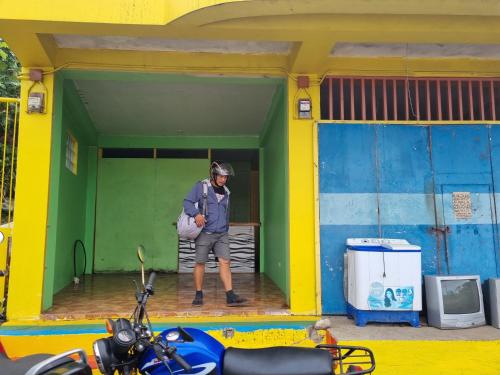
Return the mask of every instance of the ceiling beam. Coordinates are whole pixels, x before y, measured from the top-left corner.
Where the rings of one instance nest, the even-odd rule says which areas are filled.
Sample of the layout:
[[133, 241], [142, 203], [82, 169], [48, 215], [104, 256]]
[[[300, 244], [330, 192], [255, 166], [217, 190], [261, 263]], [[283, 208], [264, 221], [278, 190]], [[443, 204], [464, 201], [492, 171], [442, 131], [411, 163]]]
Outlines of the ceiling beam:
[[316, 39], [308, 40], [298, 43], [296, 43], [289, 57], [288, 67], [288, 71], [292, 73], [302, 74], [318, 72], [327, 62], [333, 43], [330, 39], [322, 38], [318, 38]]
[[49, 67], [54, 66], [54, 59], [57, 49], [57, 48], [51, 36], [47, 35], [39, 35], [32, 33], [27, 33], [20, 31], [10, 29], [2, 33], [2, 36], [14, 53], [24, 67]]

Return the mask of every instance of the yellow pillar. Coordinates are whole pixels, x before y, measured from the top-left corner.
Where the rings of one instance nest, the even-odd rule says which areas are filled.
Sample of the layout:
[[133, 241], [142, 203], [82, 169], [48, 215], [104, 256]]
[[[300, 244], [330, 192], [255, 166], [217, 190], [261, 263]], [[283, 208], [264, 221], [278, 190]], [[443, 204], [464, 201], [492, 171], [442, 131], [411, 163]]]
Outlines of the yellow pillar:
[[[45, 91], [45, 113], [27, 113], [28, 97], [28, 92], [33, 83], [26, 79], [21, 81], [21, 95], [17, 171], [16, 194], [14, 216], [14, 224], [9, 284], [9, 294], [7, 306], [7, 316], [9, 320], [38, 318], [41, 312], [43, 285], [49, 190], [49, 182], [51, 150], [52, 116], [52, 102], [54, 90], [53, 74], [46, 74], [43, 79], [43, 86], [38, 84], [33, 87], [32, 91], [40, 92]], [[23, 69], [23, 74], [27, 74], [28, 69]]]
[[[310, 75], [311, 86], [306, 89], [298, 89], [295, 75], [288, 79], [288, 142], [289, 164], [289, 243], [290, 289], [290, 306], [292, 314], [320, 314], [320, 307], [316, 300], [320, 289], [317, 283], [315, 237], [316, 233], [315, 220], [314, 149], [314, 124], [320, 117], [320, 92], [317, 76]], [[312, 101], [312, 119], [298, 119], [298, 99], [308, 99]]]

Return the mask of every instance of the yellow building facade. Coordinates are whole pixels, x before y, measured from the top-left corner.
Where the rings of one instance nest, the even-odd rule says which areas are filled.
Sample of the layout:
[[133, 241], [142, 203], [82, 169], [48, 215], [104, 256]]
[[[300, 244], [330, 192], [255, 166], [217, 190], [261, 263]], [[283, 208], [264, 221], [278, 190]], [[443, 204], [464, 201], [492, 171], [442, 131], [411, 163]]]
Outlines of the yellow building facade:
[[[314, 123], [320, 120], [320, 83], [326, 76], [463, 77], [498, 77], [498, 55], [487, 46], [496, 44], [499, 36], [498, 5], [495, 1], [482, 2], [479, 6], [466, 1], [402, 3], [398, 1], [368, 2], [326, 1], [301, 2], [257, 1], [235, 1], [179, 2], [173, 1], [59, 2], [1, 2], [0, 32], [23, 64], [18, 173], [8, 311], [9, 319], [37, 319], [41, 314], [47, 239], [51, 145], [54, 129], [54, 99], [57, 95], [54, 77], [63, 72], [92, 72], [173, 74], [218, 77], [274, 77], [282, 80], [286, 90], [287, 182], [287, 249], [282, 261], [286, 269], [286, 287], [292, 314], [321, 314], [317, 196], [315, 182]], [[29, 69], [42, 69], [46, 110], [42, 113], [29, 113], [25, 110], [33, 83], [29, 76]], [[390, 47], [405, 45], [407, 49], [419, 44], [431, 46], [442, 45], [441, 53], [409, 53], [390, 52]], [[305, 97], [312, 102], [312, 116], [308, 119], [298, 118], [297, 100]], [[306, 89], [297, 86], [299, 76], [310, 77]], [[465, 46], [461, 52], [453, 48], [458, 45]], [[366, 50], [366, 45], [372, 46], [372, 52]]]
[[[155, 149], [160, 149], [257, 150], [260, 158], [259, 215], [261, 246], [260, 270], [282, 290], [288, 307], [288, 321], [311, 321], [323, 314], [339, 313], [335, 306], [344, 304], [343, 296], [330, 295], [328, 274], [342, 271], [323, 257], [320, 211], [318, 124], [359, 124], [360, 120], [328, 109], [333, 103], [326, 84], [329, 78], [345, 78], [353, 86], [354, 79], [403, 80], [433, 79], [466, 80], [482, 79], [480, 84], [492, 92], [490, 99], [500, 97], [496, 83], [500, 75], [500, 2], [493, 0], [474, 2], [465, 0], [419, 1], [270, 0], [198, 1], [153, 0], [73, 1], [0, 0], [0, 34], [22, 63], [17, 176], [7, 307], [8, 320], [3, 339], [16, 355], [30, 354], [16, 328], [33, 330], [41, 345], [58, 352], [74, 346], [67, 333], [80, 333], [87, 349], [97, 336], [89, 330], [65, 332], [64, 323], [43, 322], [43, 314], [52, 304], [54, 295], [73, 281], [72, 243], [80, 238], [87, 248], [85, 272], [126, 270], [132, 259], [119, 264], [120, 252], [115, 252], [111, 261], [97, 245], [108, 242], [109, 218], [101, 212], [118, 206], [102, 205], [102, 171], [110, 166], [100, 165], [103, 149]], [[387, 374], [398, 372], [390, 346], [398, 345], [409, 357], [415, 353], [431, 360], [412, 373], [463, 369], [462, 364], [448, 365], [454, 360], [453, 347], [465, 355], [472, 353], [468, 342], [415, 342], [373, 341], [365, 344], [374, 348]], [[270, 343], [282, 344], [303, 340], [305, 334], [281, 329], [280, 334], [272, 330], [258, 341], [255, 335], [240, 335], [237, 344], [251, 347]], [[474, 343], [475, 352], [482, 351], [490, 360], [473, 368], [485, 374], [496, 373], [498, 340]], [[364, 119], [363, 124], [448, 125], [450, 121], [374, 117]], [[130, 225], [129, 229], [140, 228], [140, 235], [161, 233], [167, 219]], [[481, 118], [464, 118], [460, 123], [497, 125], [494, 103]], [[77, 161], [65, 159], [71, 140], [77, 140]], [[43, 94], [43, 110], [27, 110], [39, 94]], [[264, 316], [255, 318], [256, 331], [270, 321], [281, 320]], [[48, 324], [55, 333], [51, 338], [41, 333]], [[300, 101], [309, 103], [311, 109], [300, 112]], [[143, 176], [140, 165], [133, 170], [134, 176]], [[203, 170], [203, 165], [193, 165], [192, 171]], [[144, 195], [140, 184], [131, 187]], [[76, 328], [89, 323], [74, 321]], [[435, 270], [432, 256], [427, 266]], [[333, 98], [341, 93], [329, 90]], [[201, 325], [203, 316], [193, 320]]]

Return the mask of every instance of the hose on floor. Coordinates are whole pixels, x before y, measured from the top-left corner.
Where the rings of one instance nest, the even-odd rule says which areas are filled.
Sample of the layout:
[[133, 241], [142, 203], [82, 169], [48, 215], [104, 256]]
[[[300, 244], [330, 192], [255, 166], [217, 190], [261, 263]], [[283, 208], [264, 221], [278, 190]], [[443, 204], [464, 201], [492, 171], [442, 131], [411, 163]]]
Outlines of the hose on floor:
[[74, 284], [79, 284], [80, 278], [79, 280], [79, 276], [77, 276], [76, 263], [76, 255], [77, 245], [80, 244], [83, 251], [84, 259], [84, 266], [81, 275], [85, 274], [87, 264], [86, 263], [86, 252], [84, 244], [81, 240], [77, 239], [74, 243], [73, 250], [73, 257], [74, 275], [74, 279], [73, 277]]

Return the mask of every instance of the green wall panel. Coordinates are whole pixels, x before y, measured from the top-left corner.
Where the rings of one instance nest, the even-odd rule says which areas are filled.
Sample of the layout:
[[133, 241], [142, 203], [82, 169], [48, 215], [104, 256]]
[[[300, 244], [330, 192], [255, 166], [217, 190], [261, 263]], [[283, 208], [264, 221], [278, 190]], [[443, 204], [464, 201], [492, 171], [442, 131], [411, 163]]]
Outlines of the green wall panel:
[[235, 172], [235, 176], [230, 178], [227, 185], [231, 192], [230, 209], [230, 222], [250, 222], [250, 206], [251, 184], [251, 162], [238, 161], [231, 163]]
[[[88, 255], [92, 253], [92, 243], [85, 243], [87, 199], [88, 169], [88, 151], [90, 146], [96, 142], [96, 133], [92, 123], [79, 99], [72, 82], [63, 80], [58, 76], [56, 83], [55, 109], [53, 130], [49, 210], [45, 265], [43, 305], [43, 309], [52, 306], [52, 296], [71, 282], [74, 274], [73, 265], [73, 244], [78, 239], [84, 241]], [[73, 174], [65, 165], [66, 155], [66, 138], [69, 131], [74, 136], [78, 143], [78, 154], [77, 175]], [[83, 253], [79, 252], [77, 256], [77, 272], [83, 269]], [[91, 264], [87, 263], [87, 270], [91, 270]]]
[[[157, 159], [155, 163], [155, 168], [154, 195], [155, 205], [154, 209], [155, 219], [153, 223], [153, 235], [154, 243], [153, 253], [147, 257], [152, 259], [154, 269], [178, 270], [178, 236], [174, 225], [182, 209], [182, 204], [184, 198], [193, 186], [195, 182], [206, 178], [209, 165], [209, 161], [201, 159]], [[155, 248], [158, 252], [154, 252]]]
[[275, 95], [268, 119], [268, 125], [261, 144], [262, 150], [263, 190], [261, 194], [263, 201], [263, 209], [261, 213], [262, 222], [264, 226], [263, 235], [264, 248], [263, 263], [265, 273], [273, 280], [289, 299], [289, 267], [288, 244], [288, 210], [287, 139], [284, 90], [281, 86]]
[[138, 244], [143, 244], [146, 249], [147, 267], [158, 270], [173, 271], [177, 270], [178, 255], [177, 236], [174, 224], [182, 208], [182, 201], [195, 182], [207, 176], [208, 160], [198, 159], [99, 159], [97, 195], [95, 249], [94, 270], [97, 272], [138, 270], [138, 263], [136, 259], [135, 250]]

